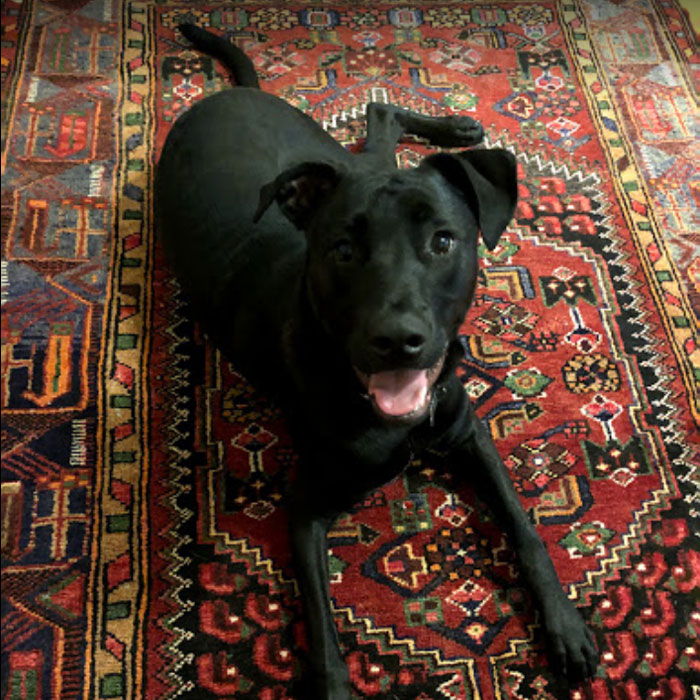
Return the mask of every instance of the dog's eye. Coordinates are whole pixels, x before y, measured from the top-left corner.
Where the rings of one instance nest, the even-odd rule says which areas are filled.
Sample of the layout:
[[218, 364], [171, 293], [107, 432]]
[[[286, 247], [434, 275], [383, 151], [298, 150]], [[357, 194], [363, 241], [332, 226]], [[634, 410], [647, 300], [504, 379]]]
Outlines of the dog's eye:
[[354, 248], [352, 242], [346, 239], [341, 239], [335, 243], [332, 249], [332, 252], [338, 262], [345, 263], [351, 262], [354, 256]]
[[439, 231], [432, 237], [430, 245], [432, 252], [437, 255], [444, 255], [450, 252], [454, 245], [455, 240], [453, 235], [448, 231]]

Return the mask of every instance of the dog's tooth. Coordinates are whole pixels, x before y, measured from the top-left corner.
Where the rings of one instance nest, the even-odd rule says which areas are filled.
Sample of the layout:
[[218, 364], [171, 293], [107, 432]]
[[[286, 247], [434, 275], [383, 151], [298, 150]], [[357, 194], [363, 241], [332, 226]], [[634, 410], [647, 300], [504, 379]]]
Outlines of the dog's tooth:
[[419, 405], [419, 408], [423, 408], [426, 403], [427, 398], [429, 393], [429, 389], [426, 383], [426, 386], [422, 387]]

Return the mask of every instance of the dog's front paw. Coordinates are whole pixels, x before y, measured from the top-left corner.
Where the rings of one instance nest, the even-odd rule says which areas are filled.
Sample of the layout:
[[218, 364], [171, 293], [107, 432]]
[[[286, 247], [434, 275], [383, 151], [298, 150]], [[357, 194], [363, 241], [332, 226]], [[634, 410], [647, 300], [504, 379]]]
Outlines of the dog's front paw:
[[599, 656], [592, 633], [588, 629], [580, 614], [569, 600], [563, 594], [554, 601], [548, 602], [543, 612], [543, 625], [549, 646], [551, 658], [555, 665], [555, 670], [570, 683], [575, 684], [594, 675], [599, 660]]
[[343, 666], [327, 672], [323, 674], [318, 674], [313, 680], [314, 687], [312, 693], [315, 700], [351, 700], [352, 696], [351, 691], [351, 685], [347, 668]]

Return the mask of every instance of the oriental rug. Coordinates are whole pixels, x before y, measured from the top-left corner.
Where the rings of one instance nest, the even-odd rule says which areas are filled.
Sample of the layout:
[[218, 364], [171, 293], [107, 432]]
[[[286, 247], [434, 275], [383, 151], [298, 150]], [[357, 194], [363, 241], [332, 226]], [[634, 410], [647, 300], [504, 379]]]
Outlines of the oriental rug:
[[[698, 54], [694, 31], [675, 0], [545, 0], [473, 2], [177, 2], [170, 0], [5, 0], [2, 8], [2, 700], [305, 699], [305, 633], [289, 556], [284, 489], [297, 458], [281, 413], [209, 345], [194, 322], [152, 235], [152, 173], [172, 121], [192, 104], [230, 84], [223, 66], [191, 50], [174, 28], [187, 20], [223, 35], [250, 53], [266, 89], [308, 113], [348, 148], [361, 148], [367, 101], [391, 102], [429, 114], [470, 113], [486, 127], [486, 145], [511, 149], [520, 164], [520, 199], [515, 217], [497, 249], [483, 254], [476, 302], [462, 328], [466, 352], [458, 371], [466, 391], [487, 423], [569, 594], [591, 625], [602, 655], [596, 677], [570, 696], [600, 700], [679, 700], [699, 697], [698, 420], [700, 276], [696, 110]], [[357, 698], [420, 700], [548, 700], [569, 697], [543, 653], [538, 623], [507, 541], [472, 493], [439, 477], [439, 456], [430, 454], [336, 522], [329, 543], [335, 618]], [[431, 148], [407, 137], [396, 156], [409, 167]]]

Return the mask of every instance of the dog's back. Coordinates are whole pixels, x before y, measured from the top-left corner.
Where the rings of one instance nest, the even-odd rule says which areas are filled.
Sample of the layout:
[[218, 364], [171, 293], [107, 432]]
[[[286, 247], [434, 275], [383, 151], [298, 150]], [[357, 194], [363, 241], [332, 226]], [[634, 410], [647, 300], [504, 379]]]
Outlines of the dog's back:
[[[156, 228], [172, 266], [203, 326], [223, 348], [243, 347], [247, 336], [257, 336], [257, 349], [278, 344], [278, 333], [267, 341], [259, 336], [267, 329], [280, 328], [302, 270], [306, 244], [304, 236], [275, 206], [259, 221], [254, 222], [262, 188], [284, 170], [306, 161], [342, 162], [352, 157], [310, 118], [278, 98], [260, 91], [251, 79], [252, 64], [240, 50], [219, 39], [213, 48], [207, 44], [201, 47], [225, 61], [235, 75], [249, 85], [226, 90], [202, 100], [179, 117], [169, 133], [157, 167], [155, 184]], [[200, 35], [211, 36], [188, 24], [190, 31], [182, 32], [201, 46]], [[236, 338], [226, 335], [235, 332]]]

